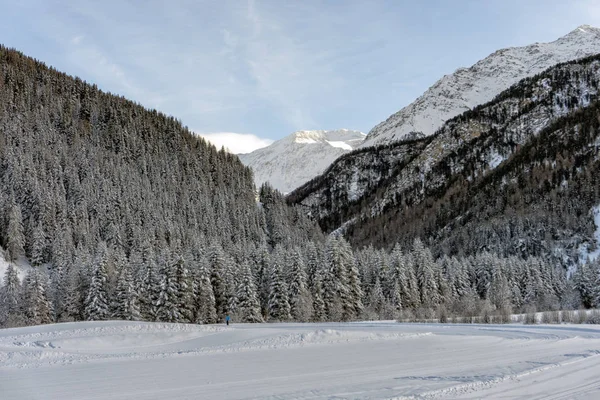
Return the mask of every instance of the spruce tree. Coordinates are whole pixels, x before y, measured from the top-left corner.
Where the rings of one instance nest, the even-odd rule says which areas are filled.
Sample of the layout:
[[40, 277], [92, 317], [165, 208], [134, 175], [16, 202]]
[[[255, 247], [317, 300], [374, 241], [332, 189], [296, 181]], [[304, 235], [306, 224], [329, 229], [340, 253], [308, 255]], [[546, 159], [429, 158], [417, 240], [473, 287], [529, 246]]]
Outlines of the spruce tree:
[[206, 267], [205, 263], [201, 263], [197, 276], [196, 292], [195, 297], [197, 305], [196, 306], [196, 312], [195, 323], [212, 324], [217, 322], [217, 315], [215, 305], [215, 298], [210, 278], [210, 273]]
[[11, 262], [15, 261], [20, 257], [24, 255], [24, 246], [25, 242], [24, 231], [21, 208], [18, 204], [13, 204], [10, 210], [8, 223], [7, 236], [7, 244], [6, 248], [7, 260]]
[[290, 319], [290, 306], [289, 304], [287, 286], [281, 268], [282, 259], [277, 255], [272, 258], [269, 300], [269, 319], [276, 321], [285, 321]]
[[108, 251], [105, 242], [100, 242], [98, 248], [93, 266], [91, 280], [87, 295], [85, 302], [85, 318], [88, 320], [104, 320], [108, 318], [110, 314], [107, 294], [108, 278], [106, 269], [108, 261]]
[[41, 266], [44, 262], [44, 255], [46, 250], [47, 242], [46, 235], [43, 229], [42, 225], [40, 220], [33, 231], [32, 236], [31, 256], [30, 261], [32, 266]]
[[194, 296], [193, 280], [191, 275], [182, 256], [178, 256], [174, 266], [171, 268], [174, 268], [177, 291], [177, 306], [181, 315], [181, 319], [177, 322], [186, 322], [190, 323], [194, 321], [194, 307], [195, 303]]
[[260, 310], [260, 305], [250, 268], [247, 262], [243, 262], [241, 266], [241, 278], [239, 282], [236, 295], [237, 299], [237, 314], [242, 322], [247, 322], [252, 323], [263, 322]]
[[113, 316], [114, 318], [124, 320], [131, 320], [136, 321], [141, 319], [138, 294], [135, 286], [133, 277], [130, 266], [126, 264], [120, 273], [115, 294], [115, 300]]
[[288, 254], [287, 261], [289, 288], [289, 299], [291, 316], [293, 320], [304, 322], [308, 321], [313, 313], [311, 296], [307, 286], [307, 278], [303, 259], [301, 254], [297, 248], [293, 248]]
[[156, 306], [157, 310], [157, 319], [162, 322], [172, 322], [170, 323], [180, 322], [183, 318], [179, 308], [179, 292], [177, 284], [177, 280], [174, 266], [170, 263], [169, 259], [162, 260], [163, 266], [160, 273], [161, 278], [159, 292]]
[[321, 277], [318, 274], [313, 281], [314, 287], [312, 295], [313, 299], [313, 311], [312, 320], [316, 322], [320, 322], [325, 321], [327, 317], [326, 312], [326, 308], [325, 303], [323, 297], [323, 290]]
[[324, 299], [328, 317], [329, 320], [338, 321], [348, 318], [348, 311], [351, 307], [350, 291], [348, 286], [347, 267], [347, 259], [341, 244], [337, 238], [332, 236], [328, 240], [326, 248], [326, 261], [325, 268], [322, 274], [323, 280]]
[[13, 264], [9, 263], [4, 276], [4, 285], [0, 289], [0, 307], [3, 314], [1, 317], [0, 321], [3, 325], [8, 327], [17, 326], [24, 323], [21, 316], [22, 292], [21, 283], [19, 279], [17, 271]]
[[29, 325], [35, 325], [51, 323], [53, 321], [52, 314], [52, 305], [48, 298], [47, 294], [48, 280], [46, 275], [37, 268], [32, 268], [25, 277], [24, 288], [24, 294], [25, 316]]

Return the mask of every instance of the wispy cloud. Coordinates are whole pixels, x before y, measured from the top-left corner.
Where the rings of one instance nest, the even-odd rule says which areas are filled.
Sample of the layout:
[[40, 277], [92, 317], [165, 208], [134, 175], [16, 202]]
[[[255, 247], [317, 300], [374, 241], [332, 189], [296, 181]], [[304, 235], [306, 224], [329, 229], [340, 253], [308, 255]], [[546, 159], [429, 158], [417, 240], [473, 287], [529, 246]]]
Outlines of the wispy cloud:
[[232, 153], [239, 154], [249, 153], [253, 151], [267, 146], [274, 142], [273, 140], [259, 137], [253, 134], [247, 134], [228, 132], [217, 132], [215, 133], [198, 133], [198, 135], [203, 137], [219, 148], [224, 147]]
[[[299, 129], [334, 129], [343, 126], [365, 131], [412, 101], [443, 75], [470, 64], [502, 47], [553, 40], [582, 24], [600, 25], [600, 8], [597, 0], [544, 0], [492, 2], [470, 2], [468, 7], [440, 2], [425, 8], [414, 2], [346, 0], [342, 2], [313, 0], [301, 1], [256, 0], [182, 1], [146, 0], [143, 8], [135, 1], [51, 0], [28, 0], [4, 5], [0, 36], [7, 45], [15, 47], [64, 71], [95, 83], [100, 87], [177, 117], [185, 124], [204, 132], [260, 132], [262, 137], [279, 138]], [[530, 21], [544, 21], [548, 23], [534, 25]]]

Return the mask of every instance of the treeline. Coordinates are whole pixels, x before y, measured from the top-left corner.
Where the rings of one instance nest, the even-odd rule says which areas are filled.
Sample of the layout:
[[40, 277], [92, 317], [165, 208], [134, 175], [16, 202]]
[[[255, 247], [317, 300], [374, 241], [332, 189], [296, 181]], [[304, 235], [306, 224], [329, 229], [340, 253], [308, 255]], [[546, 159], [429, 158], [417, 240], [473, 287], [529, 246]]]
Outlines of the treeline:
[[190, 323], [219, 323], [228, 314], [236, 322], [290, 321], [347, 321], [361, 319], [417, 318], [426, 319], [448, 316], [474, 317], [482, 314], [499, 315], [536, 310], [553, 310], [600, 306], [600, 263], [586, 264], [568, 281], [563, 269], [533, 257], [525, 260], [514, 257], [500, 258], [488, 252], [465, 258], [445, 257], [434, 260], [431, 251], [417, 239], [410, 250], [396, 246], [390, 253], [370, 247], [354, 252], [343, 238], [331, 236], [324, 245], [308, 243], [303, 246], [277, 246], [271, 251], [265, 246], [242, 249], [239, 253], [228, 254], [219, 244], [174, 252], [165, 250], [156, 255], [149, 246], [128, 256], [101, 241], [93, 254], [80, 247], [70, 264], [49, 269], [45, 266], [31, 267], [22, 283], [13, 264], [8, 267], [0, 293], [0, 324], [4, 327], [70, 321], [119, 319]]

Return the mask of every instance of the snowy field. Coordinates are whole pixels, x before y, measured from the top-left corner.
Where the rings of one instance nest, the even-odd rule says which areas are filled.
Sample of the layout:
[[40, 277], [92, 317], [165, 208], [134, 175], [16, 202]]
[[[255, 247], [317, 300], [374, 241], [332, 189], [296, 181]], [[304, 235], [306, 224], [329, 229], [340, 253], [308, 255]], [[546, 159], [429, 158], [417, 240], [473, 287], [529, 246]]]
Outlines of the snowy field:
[[379, 323], [273, 324], [210, 326], [116, 322], [90, 322], [61, 324], [0, 330], [0, 396], [1, 400], [18, 399], [339, 399], [450, 398], [600, 399], [600, 327], [584, 325], [460, 325]]

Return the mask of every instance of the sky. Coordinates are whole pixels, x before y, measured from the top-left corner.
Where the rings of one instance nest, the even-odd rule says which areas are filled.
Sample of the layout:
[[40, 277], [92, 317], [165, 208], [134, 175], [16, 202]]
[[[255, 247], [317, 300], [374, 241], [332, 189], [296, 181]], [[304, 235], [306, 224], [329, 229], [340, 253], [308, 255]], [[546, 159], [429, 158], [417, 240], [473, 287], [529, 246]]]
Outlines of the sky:
[[600, 0], [422, 0], [329, 0], [282, 1], [278, 0], [142, 0], [70, 0], [1, 0], [0, 43], [17, 49], [62, 71], [96, 84], [103, 90], [120, 95], [178, 118], [186, 126], [220, 146], [225, 145], [234, 153], [249, 152], [299, 130], [349, 128], [365, 132], [414, 100], [444, 75], [474, 63], [501, 48], [555, 40], [583, 24], [600, 27]]

